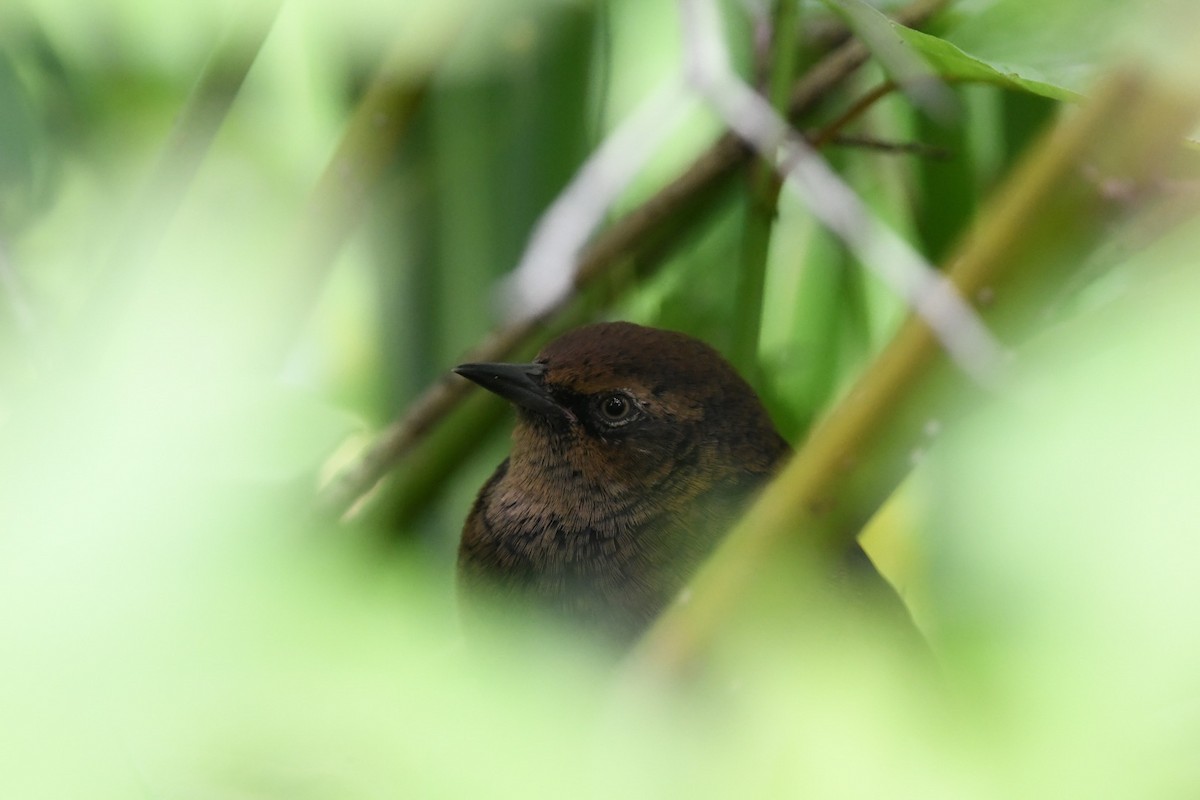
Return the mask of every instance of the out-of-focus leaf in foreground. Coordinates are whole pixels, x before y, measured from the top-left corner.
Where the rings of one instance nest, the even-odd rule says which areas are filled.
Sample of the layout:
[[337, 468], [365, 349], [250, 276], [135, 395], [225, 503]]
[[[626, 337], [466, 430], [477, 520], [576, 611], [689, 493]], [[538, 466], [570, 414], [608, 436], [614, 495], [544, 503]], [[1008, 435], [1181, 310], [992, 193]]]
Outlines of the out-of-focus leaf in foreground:
[[1128, 265], [1146, 283], [1046, 334], [1021, 357], [1018, 380], [992, 411], [972, 421], [936, 458], [938, 523], [931, 538], [939, 634], [954, 676], [967, 682], [980, 725], [1007, 742], [1009, 785], [1092, 796], [1188, 796], [1200, 789], [1200, 773], [1191, 754], [1200, 738], [1200, 570], [1200, 510], [1194, 482], [1200, 471], [1200, 421], [1195, 412], [1200, 351], [1194, 301], [1198, 285], [1194, 259], [1200, 232], [1194, 225]]
[[[933, 566], [932, 629], [947, 689], [837, 605], [763, 606], [761, 617], [731, 634], [694, 682], [616, 692], [611, 667], [549, 631], [508, 640], [501, 632], [460, 644], [444, 581], [412, 566], [370, 567], [326, 531], [315, 538], [269, 481], [220, 481], [213, 440], [246, 433], [241, 425], [193, 427], [209, 406], [174, 394], [158, 413], [119, 414], [119, 403], [56, 434], [43, 429], [37, 450], [6, 451], [0, 609], [3, 795], [13, 797], [172, 797], [587, 796], [881, 796], [1184, 796], [1200, 786], [1190, 753], [1200, 731], [1197, 516], [1193, 485], [1200, 434], [1194, 414], [1198, 333], [1188, 301], [1197, 288], [1187, 260], [1200, 239], [1195, 230], [1160, 246], [1137, 266], [1158, 280], [1053, 332], [1021, 355], [1019, 377], [993, 408], [946, 441], [928, 462], [942, 492], [927, 543]], [[311, 416], [301, 414], [294, 433], [301, 438]]]

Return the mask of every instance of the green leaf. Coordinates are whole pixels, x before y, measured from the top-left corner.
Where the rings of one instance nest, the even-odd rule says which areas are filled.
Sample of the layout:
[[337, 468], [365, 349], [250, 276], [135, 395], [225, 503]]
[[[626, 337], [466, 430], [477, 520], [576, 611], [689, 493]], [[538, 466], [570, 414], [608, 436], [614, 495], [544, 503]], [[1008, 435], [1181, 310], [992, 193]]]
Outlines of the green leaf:
[[947, 34], [946, 39], [982, 63], [1012, 78], [1026, 88], [1033, 86], [1053, 87], [1066, 92], [1082, 92], [1090, 86], [1099, 65], [1110, 63], [1118, 48], [1129, 46], [1133, 10], [1143, 17], [1139, 22], [1150, 23], [1155, 16], [1154, 10], [1118, 0], [1060, 0], [1050, 3], [1027, 0], [994, 0], [979, 11], [966, 17]]
[[975, 57], [949, 41], [927, 34], [895, 25], [898, 34], [921, 54], [943, 80], [992, 83], [1003, 87], [1025, 91], [1059, 100], [1075, 100], [1078, 96], [1076, 92], [1062, 85], [1058, 85], [1038, 78], [1036, 71], [1015, 66], [994, 65]]

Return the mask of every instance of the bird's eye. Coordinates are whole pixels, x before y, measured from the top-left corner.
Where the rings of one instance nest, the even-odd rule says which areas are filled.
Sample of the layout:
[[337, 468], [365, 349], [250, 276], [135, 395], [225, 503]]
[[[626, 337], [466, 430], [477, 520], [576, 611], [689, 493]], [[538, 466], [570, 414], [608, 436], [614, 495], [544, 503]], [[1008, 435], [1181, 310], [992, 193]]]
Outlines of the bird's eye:
[[635, 406], [631, 398], [622, 393], [613, 393], [600, 396], [597, 401], [596, 406], [600, 419], [609, 424], [619, 424], [627, 422], [631, 419], [635, 411]]

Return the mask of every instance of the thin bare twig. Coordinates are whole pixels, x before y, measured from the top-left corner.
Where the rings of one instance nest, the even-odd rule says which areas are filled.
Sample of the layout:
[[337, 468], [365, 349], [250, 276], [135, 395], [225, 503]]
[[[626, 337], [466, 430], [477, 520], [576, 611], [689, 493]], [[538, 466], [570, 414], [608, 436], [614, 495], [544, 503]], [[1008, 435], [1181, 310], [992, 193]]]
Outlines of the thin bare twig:
[[820, 149], [824, 146], [840, 136], [845, 127], [858, 118], [877, 102], [897, 89], [895, 82], [888, 81], [877, 86], [854, 102], [851, 106], [834, 120], [825, 126], [820, 132], [809, 139], [811, 146], [815, 149]]
[[827, 142], [829, 147], [848, 147], [853, 148], [875, 150], [885, 154], [902, 155], [910, 155], [935, 160], [942, 160], [949, 159], [954, 152], [946, 148], [926, 144], [922, 142], [900, 142], [883, 140], [868, 136], [844, 134], [839, 134]]

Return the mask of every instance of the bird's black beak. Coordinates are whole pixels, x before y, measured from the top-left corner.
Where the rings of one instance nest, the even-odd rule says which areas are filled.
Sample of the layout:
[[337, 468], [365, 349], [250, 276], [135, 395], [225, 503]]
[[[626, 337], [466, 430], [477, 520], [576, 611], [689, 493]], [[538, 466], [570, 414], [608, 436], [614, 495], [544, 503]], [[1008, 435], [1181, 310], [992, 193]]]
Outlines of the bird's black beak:
[[522, 364], [494, 363], [469, 363], [456, 366], [453, 371], [511, 402], [518, 407], [548, 417], [562, 417], [565, 412], [562, 406], [555, 402], [542, 381], [545, 370], [544, 365], [536, 363]]

